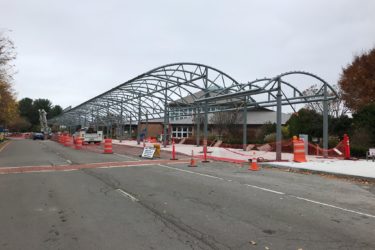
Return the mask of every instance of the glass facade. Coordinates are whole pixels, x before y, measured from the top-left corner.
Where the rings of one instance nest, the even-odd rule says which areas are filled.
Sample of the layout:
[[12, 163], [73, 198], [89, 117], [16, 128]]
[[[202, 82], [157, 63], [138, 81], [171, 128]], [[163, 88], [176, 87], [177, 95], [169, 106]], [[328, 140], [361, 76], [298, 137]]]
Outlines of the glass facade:
[[[180, 108], [171, 108], [170, 113], [170, 120], [172, 121], [176, 121], [184, 119], [187, 119], [194, 114], [195, 109], [190, 107], [188, 108], [182, 108], [178, 107]], [[219, 111], [220, 109], [219, 107], [211, 106], [207, 108], [209, 112]], [[202, 111], [203, 113], [203, 110]]]
[[186, 126], [173, 126], [172, 131], [172, 137], [175, 138], [184, 138], [191, 137], [192, 135], [192, 127]]

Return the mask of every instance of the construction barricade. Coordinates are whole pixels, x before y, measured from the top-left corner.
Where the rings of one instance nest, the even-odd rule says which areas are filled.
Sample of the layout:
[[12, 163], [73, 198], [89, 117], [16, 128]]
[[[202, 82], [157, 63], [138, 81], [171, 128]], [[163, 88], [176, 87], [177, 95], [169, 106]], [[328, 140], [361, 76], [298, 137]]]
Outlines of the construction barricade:
[[71, 136], [67, 135], [65, 136], [64, 137], [64, 141], [63, 145], [66, 147], [68, 147], [70, 142], [70, 137]]
[[305, 145], [303, 140], [299, 139], [295, 136], [293, 136], [293, 149], [294, 157], [293, 161], [296, 162], [307, 162], [305, 152]]
[[190, 164], [189, 163], [188, 167], [197, 167], [197, 164], [195, 159], [194, 158], [194, 153], [192, 149], [191, 153], [191, 157]]
[[178, 160], [176, 157], [175, 143], [173, 139], [172, 142], [172, 156], [170, 160]]
[[346, 160], [350, 160], [351, 159], [350, 150], [350, 143], [349, 138], [347, 134], [344, 134], [343, 140], [344, 148], [345, 158]]
[[104, 154], [111, 154], [113, 153], [112, 146], [112, 139], [105, 139], [104, 146]]
[[257, 163], [257, 159], [255, 155], [255, 152], [253, 152], [253, 156], [252, 159], [249, 159], [249, 166], [248, 170], [254, 171], [258, 171], [260, 170]]

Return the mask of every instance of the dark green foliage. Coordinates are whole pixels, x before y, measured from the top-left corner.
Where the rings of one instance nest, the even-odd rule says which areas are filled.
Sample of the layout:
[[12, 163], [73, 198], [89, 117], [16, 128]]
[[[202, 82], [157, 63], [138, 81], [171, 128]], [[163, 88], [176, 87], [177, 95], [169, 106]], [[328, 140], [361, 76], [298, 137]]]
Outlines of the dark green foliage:
[[47, 114], [50, 112], [52, 104], [48, 99], [37, 99], [33, 101], [32, 110], [30, 117], [29, 115], [29, 120], [32, 125], [39, 125], [39, 114], [38, 110], [40, 109], [44, 109], [47, 113]]
[[356, 113], [353, 114], [353, 126], [356, 132], [359, 133], [367, 133], [369, 138], [368, 139], [369, 143], [371, 143], [371, 145], [375, 145], [375, 103], [372, 103], [362, 108]]
[[366, 156], [366, 152], [368, 151], [368, 147], [353, 145], [350, 146], [351, 156], [359, 158], [365, 158]]
[[289, 120], [288, 120], [287, 124], [289, 127], [289, 133], [291, 136], [295, 135], [304, 134], [308, 134], [310, 138], [314, 137], [318, 137], [318, 138], [322, 137], [322, 132], [323, 122], [322, 115], [319, 114], [313, 110], [303, 108], [298, 111], [298, 113], [293, 114]]
[[29, 98], [24, 98], [19, 101], [19, 105], [18, 107], [20, 116], [28, 118], [29, 121], [33, 109], [32, 104], [33, 104], [33, 100]]
[[46, 99], [39, 99], [33, 100], [30, 98], [24, 98], [19, 101], [19, 103], [18, 108], [20, 116], [26, 119], [30, 124], [29, 130], [35, 131], [39, 131], [40, 129], [39, 113], [38, 110], [40, 109], [44, 109], [47, 113], [47, 119], [49, 119], [58, 115], [62, 113], [62, 109], [60, 105], [53, 106], [50, 100]]
[[263, 135], [267, 135], [273, 133], [277, 132], [276, 131], [276, 123], [267, 122], [262, 125], [261, 130], [263, 134]]
[[[328, 148], [332, 148], [336, 147], [339, 143], [340, 142], [340, 138], [336, 136], [329, 136], [328, 141]], [[320, 146], [323, 147], [323, 143], [322, 140]]]
[[46, 116], [49, 116], [46, 118], [52, 118], [61, 114], [63, 110], [61, 106], [57, 105], [56, 105], [51, 109], [50, 113]]
[[350, 134], [351, 130], [352, 122], [353, 124], [353, 119], [345, 115], [337, 118], [330, 118], [329, 121], [329, 134], [332, 135], [340, 136], [341, 137], [345, 134]]

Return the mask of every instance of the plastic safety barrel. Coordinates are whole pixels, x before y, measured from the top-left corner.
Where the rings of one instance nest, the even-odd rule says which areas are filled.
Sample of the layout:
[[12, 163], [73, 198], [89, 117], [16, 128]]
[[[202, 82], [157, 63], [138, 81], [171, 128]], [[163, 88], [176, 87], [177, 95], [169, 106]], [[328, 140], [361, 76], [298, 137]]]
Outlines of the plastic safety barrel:
[[111, 154], [113, 153], [112, 148], [112, 139], [105, 139], [104, 146], [104, 154]]

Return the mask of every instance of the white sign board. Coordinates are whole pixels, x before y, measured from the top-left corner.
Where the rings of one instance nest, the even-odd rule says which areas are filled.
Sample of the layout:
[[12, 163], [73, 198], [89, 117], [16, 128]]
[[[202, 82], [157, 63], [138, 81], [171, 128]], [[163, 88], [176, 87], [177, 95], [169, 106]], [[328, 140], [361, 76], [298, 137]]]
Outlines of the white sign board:
[[152, 159], [156, 149], [153, 147], [145, 147], [144, 149], [141, 157], [146, 158]]

